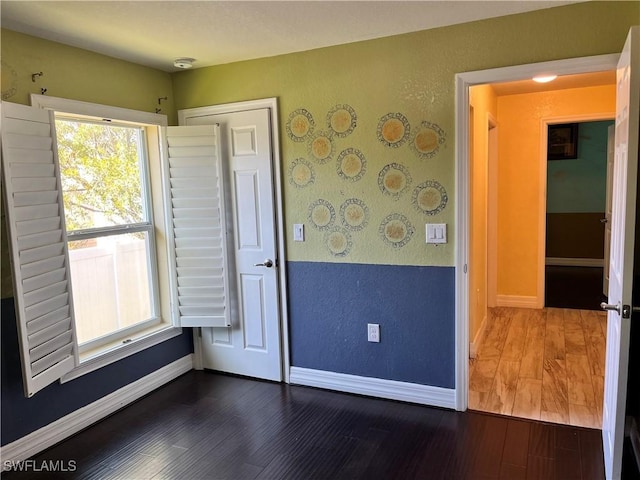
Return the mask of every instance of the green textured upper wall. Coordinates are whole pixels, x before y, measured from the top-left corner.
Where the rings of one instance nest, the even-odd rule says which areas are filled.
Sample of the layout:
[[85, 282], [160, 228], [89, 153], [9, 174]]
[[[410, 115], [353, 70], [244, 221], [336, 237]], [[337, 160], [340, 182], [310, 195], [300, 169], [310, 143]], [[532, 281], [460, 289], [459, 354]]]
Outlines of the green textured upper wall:
[[[167, 96], [168, 100], [162, 104], [163, 113], [168, 113], [170, 122], [177, 122], [173, 101], [171, 78], [167, 73], [91, 52], [7, 30], [1, 29], [2, 101], [30, 105], [30, 94], [41, 94], [41, 88], [47, 88], [46, 95], [152, 112], [158, 107], [158, 98]], [[3, 205], [0, 216], [0, 225], [2, 241], [0, 250], [1, 280], [0, 294], [4, 298], [12, 295], [12, 281]], [[32, 82], [32, 73], [42, 72], [43, 76]]]
[[[180, 109], [269, 97], [278, 97], [288, 259], [299, 261], [320, 261], [412, 265], [453, 265], [455, 244], [454, 77], [455, 73], [520, 64], [620, 52], [630, 25], [640, 23], [640, 4], [633, 2], [590, 2], [368, 41], [172, 74], [176, 109]], [[310, 149], [312, 136], [295, 143], [287, 132], [291, 114], [300, 108], [308, 111], [315, 124], [315, 132], [332, 132], [326, 120], [328, 113], [338, 105], [349, 105], [358, 117], [352, 134], [342, 137], [334, 134], [331, 140], [333, 151], [328, 160], [318, 161]], [[378, 130], [381, 118], [388, 113], [400, 113], [405, 117], [412, 132], [406, 143], [397, 148], [388, 147], [379, 139]], [[355, 181], [344, 178], [346, 163], [339, 163], [340, 153], [349, 148], [359, 149], [366, 162], [366, 173]], [[426, 245], [424, 230], [426, 222], [448, 223], [449, 244], [437, 247]], [[429, 145], [420, 153], [411, 146], [420, 130], [441, 142], [434, 153]], [[357, 217], [365, 205], [368, 223], [363, 228], [340, 212], [348, 206]], [[305, 223], [307, 242], [292, 242], [291, 231], [294, 223]], [[327, 211], [334, 210], [333, 221], [325, 226]], [[399, 241], [411, 228], [415, 233], [406, 241]], [[307, 182], [311, 175], [314, 180], [303, 187], [294, 184]], [[319, 205], [312, 216], [308, 214], [314, 205]], [[444, 204], [442, 190], [446, 191], [448, 201]], [[390, 215], [397, 220], [388, 223]]]
[[[158, 106], [158, 97], [168, 97], [167, 101], [162, 102], [162, 113], [168, 114], [170, 123], [176, 122], [171, 79], [168, 73], [88, 51], [8, 30], [2, 28], [1, 35], [2, 82], [2, 100], [30, 105], [30, 94], [41, 94], [40, 88], [47, 88], [46, 95], [151, 112]], [[32, 82], [32, 73], [42, 72], [43, 76]]]

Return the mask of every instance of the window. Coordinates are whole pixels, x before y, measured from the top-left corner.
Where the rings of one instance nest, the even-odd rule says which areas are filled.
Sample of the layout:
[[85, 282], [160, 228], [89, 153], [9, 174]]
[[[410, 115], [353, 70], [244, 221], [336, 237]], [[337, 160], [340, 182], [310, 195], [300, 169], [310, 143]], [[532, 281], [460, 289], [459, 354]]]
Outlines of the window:
[[166, 127], [166, 116], [156, 114], [32, 94], [32, 107], [2, 102], [2, 168], [14, 282], [14, 292], [25, 393], [29, 397], [56, 380], [67, 381], [180, 334], [180, 327], [226, 327], [230, 325], [229, 288], [223, 177], [217, 126]]
[[77, 341], [80, 353], [94, 350], [115, 340], [125, 341], [127, 336], [160, 324], [154, 226], [153, 222], [145, 129], [144, 125], [119, 124], [112, 120], [80, 118], [56, 112], [55, 127], [69, 258]]

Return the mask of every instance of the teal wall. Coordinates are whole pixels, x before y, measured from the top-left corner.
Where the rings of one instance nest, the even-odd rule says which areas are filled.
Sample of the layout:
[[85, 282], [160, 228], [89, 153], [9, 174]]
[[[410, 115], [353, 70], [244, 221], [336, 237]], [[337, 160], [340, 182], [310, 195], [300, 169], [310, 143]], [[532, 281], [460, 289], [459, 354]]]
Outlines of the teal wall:
[[553, 160], [547, 162], [547, 213], [573, 213], [604, 212], [606, 199], [607, 129], [615, 122], [610, 121], [583, 122], [579, 124], [578, 158], [570, 160]]

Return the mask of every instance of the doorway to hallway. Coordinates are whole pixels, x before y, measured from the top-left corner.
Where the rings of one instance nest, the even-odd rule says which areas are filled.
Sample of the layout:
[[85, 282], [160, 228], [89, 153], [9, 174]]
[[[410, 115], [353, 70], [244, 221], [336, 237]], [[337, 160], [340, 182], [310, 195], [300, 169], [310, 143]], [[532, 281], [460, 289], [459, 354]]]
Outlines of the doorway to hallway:
[[[610, 71], [608, 76], [600, 76], [590, 88], [605, 100], [588, 107], [580, 105], [577, 114], [571, 102], [582, 96], [581, 87], [532, 92], [508, 90], [517, 86], [493, 84], [478, 85], [470, 88], [470, 98], [476, 120], [469, 123], [469, 177], [470, 182], [469, 231], [469, 317], [470, 347], [468, 408], [501, 414], [592, 428], [601, 428], [604, 381], [605, 332], [602, 327], [603, 314], [594, 310], [601, 302], [603, 252], [588, 255], [588, 261], [599, 261], [600, 276], [595, 278], [595, 300], [581, 304], [551, 304], [560, 308], [546, 308], [545, 287], [553, 288], [555, 279], [544, 276], [548, 255], [545, 234], [547, 226], [547, 171], [546, 136], [541, 133], [547, 122], [573, 114], [582, 116], [582, 120], [610, 118], [615, 107], [614, 73]], [[573, 253], [552, 252], [554, 267], [576, 264], [583, 260], [563, 260]], [[591, 221], [595, 212], [597, 227], [604, 214], [604, 205], [597, 209], [587, 204]], [[491, 158], [491, 132], [497, 131], [497, 161]], [[603, 198], [605, 171], [600, 173]], [[571, 180], [564, 173], [560, 171], [560, 180]], [[606, 139], [603, 165], [606, 172]], [[601, 251], [604, 236], [599, 234]], [[579, 296], [586, 291], [578, 287]]]
[[544, 305], [550, 307], [600, 310], [600, 303], [606, 300], [603, 283], [606, 257], [608, 256], [606, 235], [609, 219], [606, 211], [611, 202], [606, 196], [612, 192], [608, 185], [608, 164], [611, 160], [613, 139], [609, 134], [614, 119], [586, 118], [582, 115], [577, 117], [570, 116], [546, 121], [543, 127], [547, 129], [549, 139], [556, 136], [556, 143], [566, 140], [554, 132], [572, 132], [571, 154], [565, 156], [549, 153], [552, 141], [547, 140], [546, 183], [545, 286]]

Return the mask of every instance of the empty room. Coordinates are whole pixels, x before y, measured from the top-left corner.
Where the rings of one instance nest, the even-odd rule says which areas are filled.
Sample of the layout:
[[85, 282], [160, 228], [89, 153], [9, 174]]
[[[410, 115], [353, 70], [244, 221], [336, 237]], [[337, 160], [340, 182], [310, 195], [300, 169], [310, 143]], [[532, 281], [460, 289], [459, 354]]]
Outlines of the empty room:
[[[620, 478], [636, 471], [638, 399], [629, 388], [637, 379], [632, 303], [637, 179], [640, 5], [635, 2], [226, 1], [38, 2], [2, 1], [2, 216], [1, 455], [6, 478], [488, 478]], [[614, 124], [610, 249], [597, 260], [609, 266], [609, 287], [592, 309], [601, 335], [585, 334], [584, 352], [603, 364], [589, 365], [591, 396], [601, 391], [601, 408], [587, 404], [586, 382], [572, 378], [554, 391], [567, 399], [566, 412], [541, 390], [552, 368], [569, 368], [579, 354], [573, 343], [571, 314], [541, 330], [535, 312], [546, 306], [545, 265], [559, 261], [546, 242], [556, 204], [546, 178], [564, 178], [552, 169], [573, 165], [574, 158], [546, 161], [547, 128], [570, 116], [595, 112]], [[535, 75], [596, 76], [605, 71], [607, 80], [557, 89], [590, 112], [562, 112], [543, 100], [517, 102], [532, 92], [501, 92], [499, 85], [530, 81]], [[481, 341], [513, 338], [521, 351], [542, 363], [525, 376], [526, 361], [491, 356]], [[533, 415], [517, 415], [514, 398], [538, 408]], [[495, 173], [489, 159], [491, 130], [495, 130]], [[474, 93], [489, 84], [494, 92], [483, 97]], [[518, 310], [512, 319], [490, 314]], [[562, 330], [560, 338], [545, 335], [550, 329]]]

